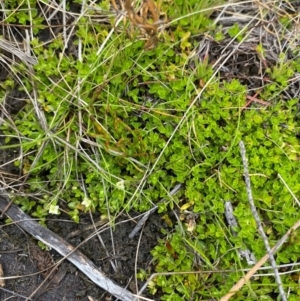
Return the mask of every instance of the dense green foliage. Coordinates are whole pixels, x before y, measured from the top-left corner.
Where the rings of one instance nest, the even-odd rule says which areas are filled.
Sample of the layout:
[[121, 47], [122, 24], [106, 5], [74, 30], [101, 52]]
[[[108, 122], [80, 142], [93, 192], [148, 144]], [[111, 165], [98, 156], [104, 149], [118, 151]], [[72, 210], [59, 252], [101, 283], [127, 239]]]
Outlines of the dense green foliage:
[[[38, 60], [33, 77], [21, 76], [23, 85], [19, 85], [9, 77], [1, 85], [1, 97], [13, 87], [30, 93], [37, 91], [37, 108], [45, 115], [46, 127], [41, 126], [42, 122], [28, 97], [28, 102], [16, 116], [2, 124], [1, 129], [7, 136], [6, 143], [14, 143], [17, 136], [20, 142], [9, 147], [21, 147], [24, 156], [16, 164], [22, 168], [24, 174], [30, 173], [25, 190], [29, 194], [39, 194], [38, 198], [16, 198], [16, 203], [43, 222], [50, 213], [67, 212], [74, 221], [79, 221], [80, 213], [89, 209], [116, 214], [122, 210], [146, 211], [163, 198], [167, 200], [159, 205], [159, 210], [167, 220], [170, 209], [175, 209], [182, 214], [182, 221], [170, 221], [163, 231], [166, 237], [152, 252], [157, 272], [178, 272], [173, 275], [155, 277], [149, 287], [152, 293], [158, 292], [162, 294], [161, 300], [197, 300], [222, 297], [241, 276], [243, 272], [197, 273], [202, 270], [225, 270], [246, 267], [246, 263], [238, 259], [237, 248], [250, 248], [258, 259], [265, 254], [265, 248], [259, 235], [248, 204], [238, 143], [243, 140], [247, 148], [254, 199], [263, 221], [271, 246], [299, 219], [299, 211], [293, 197], [278, 176], [282, 177], [296, 196], [300, 189], [298, 99], [283, 100], [282, 92], [288, 85], [289, 80], [300, 67], [300, 61], [291, 62], [282, 53], [282, 62], [268, 70], [270, 80], [262, 89], [259, 97], [269, 102], [269, 107], [256, 104], [246, 108], [247, 87], [235, 78], [228, 81], [213, 77], [213, 68], [204, 60], [200, 60], [193, 51], [198, 44], [197, 35], [206, 30], [217, 32], [205, 13], [183, 18], [162, 34], [156, 48], [146, 51], [142, 48], [145, 43], [135, 30], [133, 36], [123, 29], [109, 36], [114, 19], [108, 24], [94, 23], [87, 17], [81, 17], [71, 43], [83, 45], [81, 55], [66, 52], [64, 39], [59, 35], [49, 43], [42, 42], [36, 35], [30, 44]], [[270, 293], [277, 290], [272, 277], [258, 277], [236, 294], [235, 300], [272, 300]], [[211, 3], [188, 2], [176, 0], [174, 6], [163, 6], [168, 16], [175, 18], [208, 6]], [[6, 22], [34, 25], [34, 35], [43, 30], [43, 18], [33, 8], [30, 21], [22, 12], [14, 12]], [[232, 201], [239, 226], [237, 237], [232, 235], [224, 220], [224, 201]], [[291, 241], [284, 246], [277, 256], [278, 264], [298, 261], [299, 246]], [[300, 293], [297, 283], [288, 275], [283, 277], [284, 285], [290, 288], [290, 300], [298, 300]], [[12, 10], [23, 2], [35, 9], [36, 1], [6, 1]], [[169, 197], [168, 193], [178, 182], [184, 186], [174, 198]], [[190, 226], [185, 219], [186, 213], [183, 207], [194, 214], [195, 226]], [[191, 107], [192, 102], [202, 89], [203, 83], [208, 84], [198, 101]], [[241, 30], [236, 25], [229, 30], [229, 36], [236, 36]], [[15, 72], [21, 74], [27, 69], [23, 66], [15, 66]], [[140, 190], [144, 176], [148, 175], [145, 183]], [[184, 115], [184, 123], [176, 129]], [[166, 247], [166, 240], [172, 249]], [[188, 271], [196, 273], [180, 274]]]

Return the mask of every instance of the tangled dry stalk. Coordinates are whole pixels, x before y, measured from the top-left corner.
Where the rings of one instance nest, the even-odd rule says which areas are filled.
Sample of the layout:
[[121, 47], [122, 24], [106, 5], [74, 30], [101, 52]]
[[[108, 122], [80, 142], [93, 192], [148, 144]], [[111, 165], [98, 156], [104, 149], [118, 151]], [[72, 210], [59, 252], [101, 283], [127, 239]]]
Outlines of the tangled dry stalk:
[[[166, 20], [160, 20], [160, 9], [159, 5], [156, 5], [153, 0], [144, 0], [142, 6], [136, 11], [133, 6], [131, 0], [126, 0], [122, 5], [127, 17], [132, 25], [137, 27], [143, 30], [146, 34], [148, 38], [144, 48], [148, 50], [149, 49], [154, 49], [158, 42], [158, 34], [160, 26], [166, 22]], [[119, 9], [115, 1], [116, 0], [111, 0], [112, 5], [117, 12]]]

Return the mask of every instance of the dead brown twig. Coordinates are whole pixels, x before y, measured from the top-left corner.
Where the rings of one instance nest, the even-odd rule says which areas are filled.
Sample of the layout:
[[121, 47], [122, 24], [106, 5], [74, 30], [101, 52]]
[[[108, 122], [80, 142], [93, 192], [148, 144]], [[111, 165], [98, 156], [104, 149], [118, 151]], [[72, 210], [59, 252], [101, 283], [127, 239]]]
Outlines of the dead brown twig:
[[270, 104], [271, 103], [262, 100], [256, 97], [259, 95], [260, 91], [259, 91], [257, 92], [256, 92], [254, 96], [247, 95], [246, 98], [248, 101], [241, 109], [242, 112], [244, 110], [253, 102], [259, 103], [265, 106], [269, 106]]

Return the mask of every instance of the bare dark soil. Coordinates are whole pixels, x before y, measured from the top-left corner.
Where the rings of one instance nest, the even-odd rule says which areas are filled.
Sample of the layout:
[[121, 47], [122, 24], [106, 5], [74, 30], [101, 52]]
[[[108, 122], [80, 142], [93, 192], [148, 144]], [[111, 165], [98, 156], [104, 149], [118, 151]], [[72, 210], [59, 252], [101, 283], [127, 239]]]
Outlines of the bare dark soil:
[[[32, 296], [26, 300], [47, 301], [64, 300], [71, 301], [116, 300], [97, 286], [65, 259], [51, 275], [53, 264], [62, 258], [54, 251], [43, 251], [31, 237], [15, 225], [6, 225], [2, 219], [0, 226], [0, 259], [5, 277], [13, 277], [5, 281], [5, 286], [0, 291], [0, 300], [7, 300], [20, 301]], [[152, 215], [145, 226], [140, 244], [137, 250], [138, 238], [129, 239], [128, 235], [135, 224], [131, 222], [120, 223], [122, 218], [118, 220], [113, 232], [113, 244], [111, 238], [110, 229], [99, 231], [107, 251], [102, 248], [98, 237], [95, 236], [82, 245], [79, 249], [101, 269], [108, 277], [121, 286], [135, 293], [136, 289], [134, 278], [135, 272], [135, 264], [140, 268], [151, 270], [151, 258], [150, 251], [155, 245], [159, 236], [160, 220], [157, 216]], [[70, 233], [74, 233], [74, 237], [66, 240], [76, 247], [91, 234], [92, 230], [84, 231], [84, 228], [91, 224], [89, 217], [83, 217], [80, 224], [75, 224], [62, 216], [59, 220], [48, 220], [47, 225], [49, 229], [66, 239]], [[112, 268], [111, 261], [116, 267], [116, 271]], [[36, 291], [42, 282], [44, 284]], [[116, 247], [112, 251], [112, 244]], [[140, 289], [143, 284], [138, 283]], [[129, 219], [125, 215], [123, 219]]]

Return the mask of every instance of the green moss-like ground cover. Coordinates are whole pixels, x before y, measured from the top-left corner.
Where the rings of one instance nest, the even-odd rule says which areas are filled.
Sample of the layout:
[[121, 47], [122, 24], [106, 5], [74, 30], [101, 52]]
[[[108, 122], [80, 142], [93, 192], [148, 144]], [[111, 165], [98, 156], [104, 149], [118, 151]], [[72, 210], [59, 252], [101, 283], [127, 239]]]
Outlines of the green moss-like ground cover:
[[[115, 15], [97, 12], [110, 3], [97, 4], [75, 18], [73, 30], [66, 33], [70, 39], [67, 50], [62, 30], [46, 42], [42, 38], [48, 30], [45, 24], [46, 17], [40, 14], [42, 2], [30, 1], [6, 1], [7, 24], [32, 25], [30, 47], [38, 62], [31, 71], [24, 65], [14, 64], [1, 86], [0, 94], [3, 99], [9, 91], [16, 89], [25, 94], [26, 106], [1, 124], [1, 129], [6, 136], [6, 148], [22, 148], [22, 157], [14, 163], [28, 176], [25, 193], [38, 193], [38, 197], [15, 198], [15, 202], [43, 222], [49, 214], [58, 214], [62, 211], [67, 212], [74, 221], [79, 222], [81, 212], [89, 210], [117, 215], [122, 210], [144, 212], [163, 198], [158, 210], [166, 220], [174, 208], [180, 219], [171, 221], [162, 230], [166, 237], [152, 252], [156, 272], [175, 272], [171, 276], [161, 275], [153, 279], [149, 285], [149, 290], [160, 295], [160, 300], [206, 300], [223, 296], [243, 274], [239, 269], [249, 266], [237, 256], [237, 248], [250, 249], [258, 259], [266, 253], [263, 242], [258, 233], [248, 202], [243, 176], [243, 168], [238, 145], [240, 140], [244, 140], [249, 160], [253, 196], [270, 243], [274, 245], [299, 218], [298, 205], [290, 191], [297, 197], [300, 190], [298, 100], [297, 95], [286, 94], [290, 83], [297, 77], [300, 61], [295, 54], [291, 60], [287, 51], [281, 53], [278, 62], [264, 68], [265, 81], [258, 89], [260, 98], [269, 104], [265, 105], [254, 102], [246, 107], [249, 94], [253, 95], [246, 83], [238, 78], [221, 78], [223, 71], [213, 67], [209, 56], [204, 58], [197, 51], [204, 30], [220, 43], [227, 34], [240, 42], [247, 41], [246, 30], [234, 25], [227, 32], [216, 26], [205, 12], [194, 13], [212, 4], [197, 1], [188, 3], [177, 0], [171, 5], [163, 3], [162, 8], [169, 17], [180, 19], [160, 34], [160, 43], [153, 49], [144, 51], [145, 38], [137, 29], [129, 28], [128, 23], [121, 23], [114, 29]], [[273, 276], [254, 277], [250, 284], [237, 293], [234, 300], [275, 300], [277, 289]], [[294, 239], [286, 244], [277, 255], [277, 265], [298, 262], [299, 247], [296, 233]], [[239, 225], [237, 237], [232, 234], [224, 218], [224, 204], [228, 199], [232, 202]], [[296, 281], [288, 274], [281, 277], [285, 288], [289, 293], [289, 300], [298, 300], [300, 292]], [[179, 182], [183, 188], [172, 198], [167, 194]], [[255, 45], [264, 62], [264, 45]], [[140, 271], [138, 277], [148, 279], [147, 271]], [[194, 223], [189, 224], [186, 217], [192, 214]], [[31, 15], [23, 13], [21, 8], [31, 10]], [[95, 21], [99, 14], [102, 22]], [[75, 8], [67, 6], [67, 12]]]

